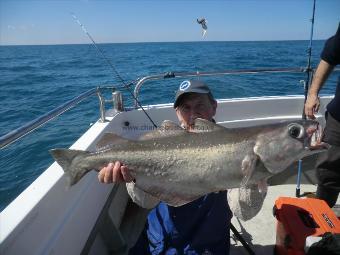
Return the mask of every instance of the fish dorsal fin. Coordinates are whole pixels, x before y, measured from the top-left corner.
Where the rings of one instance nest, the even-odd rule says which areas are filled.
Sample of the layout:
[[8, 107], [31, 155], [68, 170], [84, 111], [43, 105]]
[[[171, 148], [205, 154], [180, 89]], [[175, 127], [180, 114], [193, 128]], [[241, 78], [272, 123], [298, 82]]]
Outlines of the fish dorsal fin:
[[117, 135], [118, 134], [110, 133], [105, 133], [99, 140], [96, 145], [96, 149], [99, 150], [101, 150], [109, 147], [115, 144], [122, 144], [127, 142], [131, 140], [129, 140]]
[[214, 122], [199, 118], [195, 119], [195, 120], [193, 132], [198, 133], [210, 132], [215, 131], [222, 130], [226, 128], [222, 126], [215, 123]]
[[181, 127], [181, 126], [174, 122], [170, 120], [164, 120], [161, 125], [162, 132], [172, 132], [174, 134], [182, 134], [183, 132], [187, 132], [186, 130]]
[[168, 120], [164, 120], [161, 125], [161, 126], [156, 129], [156, 130], [143, 134], [139, 139], [140, 140], [147, 140], [159, 138], [164, 137], [175, 136], [183, 134], [188, 132], [176, 123], [172, 121]]

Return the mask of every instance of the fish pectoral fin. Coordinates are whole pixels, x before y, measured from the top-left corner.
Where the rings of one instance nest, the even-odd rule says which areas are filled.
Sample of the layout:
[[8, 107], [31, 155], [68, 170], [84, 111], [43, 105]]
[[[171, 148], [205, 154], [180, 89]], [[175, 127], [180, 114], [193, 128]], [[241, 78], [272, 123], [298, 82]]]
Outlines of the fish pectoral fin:
[[195, 120], [193, 132], [198, 133], [209, 132], [221, 130], [225, 130], [226, 128], [222, 126], [207, 120], [199, 118], [195, 119]]
[[101, 150], [109, 147], [112, 145], [117, 144], [121, 144], [131, 141], [129, 140], [124, 138], [117, 135], [118, 134], [110, 133], [105, 133], [99, 140], [96, 145], [96, 149], [99, 150]]
[[250, 178], [255, 170], [258, 159], [258, 156], [254, 154], [246, 155], [242, 161], [241, 165], [241, 169], [243, 177], [241, 183], [241, 187], [245, 187], [248, 185]]
[[158, 138], [163, 137], [176, 136], [181, 135], [188, 132], [176, 123], [172, 121], [168, 120], [164, 120], [159, 128], [154, 131], [148, 132], [142, 135], [139, 139], [140, 140], [149, 140]]

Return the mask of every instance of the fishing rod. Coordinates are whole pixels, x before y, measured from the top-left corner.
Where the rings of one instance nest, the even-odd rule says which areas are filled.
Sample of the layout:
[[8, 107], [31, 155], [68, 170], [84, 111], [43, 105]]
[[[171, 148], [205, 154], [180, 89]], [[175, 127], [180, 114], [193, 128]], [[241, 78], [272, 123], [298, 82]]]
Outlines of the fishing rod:
[[[313, 0], [313, 6], [311, 22], [311, 30], [310, 35], [309, 46], [307, 50], [308, 55], [306, 71], [306, 79], [302, 82], [304, 82], [304, 103], [302, 115], [302, 119], [306, 120], [305, 108], [305, 104], [307, 99], [309, 87], [309, 85], [313, 77], [313, 70], [311, 67], [312, 44], [313, 40], [314, 20], [315, 14], [315, 6], [316, 0]], [[301, 197], [300, 192], [301, 177], [302, 171], [302, 162], [301, 158], [298, 162], [297, 187], [296, 185], [296, 197]]]
[[122, 77], [120, 75], [110, 60], [106, 57], [104, 53], [97, 45], [93, 38], [89, 33], [84, 26], [75, 15], [74, 13], [70, 13], [71, 17], [72, 16], [82, 29], [83, 31], [89, 38], [92, 42], [95, 48], [99, 54], [106, 62], [112, 70], [116, 76], [124, 86], [124, 87], [131, 95], [135, 101], [142, 110], [147, 117], [155, 128], [157, 128], [157, 126], [151, 118], [147, 113], [143, 107], [129, 87], [133, 82], [128, 83], [130, 84], [126, 84], [126, 83]]
[[[315, 8], [316, 0], [313, 0], [313, 6], [311, 22], [311, 27], [309, 45], [307, 51], [308, 56], [307, 61], [307, 66], [305, 70], [306, 72], [306, 78], [304, 82], [304, 95], [305, 97], [304, 102], [306, 102], [309, 88], [309, 85], [312, 80], [313, 74], [313, 70], [311, 67], [312, 48], [313, 36], [314, 27], [315, 13]], [[306, 119], [304, 108], [303, 107], [302, 119]]]

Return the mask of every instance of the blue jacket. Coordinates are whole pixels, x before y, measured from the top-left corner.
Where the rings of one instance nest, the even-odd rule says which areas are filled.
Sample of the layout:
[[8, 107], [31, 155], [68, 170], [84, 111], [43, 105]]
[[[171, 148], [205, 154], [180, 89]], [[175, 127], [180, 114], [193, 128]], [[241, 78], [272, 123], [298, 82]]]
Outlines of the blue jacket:
[[[201, 254], [205, 252], [208, 254], [229, 254], [230, 238], [230, 222], [232, 215], [228, 205], [226, 192], [212, 193], [180, 207], [175, 207], [169, 206], [162, 202], [149, 213], [146, 229], [133, 250], [140, 251], [135, 254]], [[148, 251], [144, 253], [140, 250], [145, 249]]]

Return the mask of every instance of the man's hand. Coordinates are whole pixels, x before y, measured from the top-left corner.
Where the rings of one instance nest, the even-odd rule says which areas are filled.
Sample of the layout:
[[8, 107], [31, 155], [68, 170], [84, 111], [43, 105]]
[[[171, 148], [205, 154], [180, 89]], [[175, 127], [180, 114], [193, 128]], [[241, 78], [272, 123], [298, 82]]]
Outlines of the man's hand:
[[114, 163], [109, 163], [106, 167], [102, 168], [98, 174], [98, 178], [100, 182], [104, 183], [123, 182], [132, 182], [134, 178], [130, 175], [128, 167], [124, 165], [121, 162], [117, 161]]
[[320, 100], [318, 96], [316, 95], [308, 95], [305, 105], [305, 108], [304, 108], [306, 116], [311, 119], [315, 119], [315, 115], [318, 111], [320, 106]]
[[319, 110], [320, 105], [320, 101], [318, 96], [319, 92], [330, 74], [332, 71], [334, 67], [325, 61], [321, 60], [313, 77], [312, 83], [309, 90], [307, 99], [305, 105], [305, 113], [307, 117], [311, 119], [315, 119], [315, 115]]

